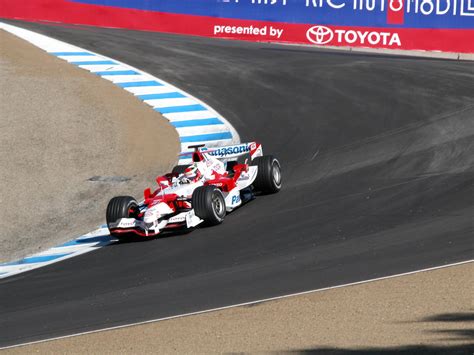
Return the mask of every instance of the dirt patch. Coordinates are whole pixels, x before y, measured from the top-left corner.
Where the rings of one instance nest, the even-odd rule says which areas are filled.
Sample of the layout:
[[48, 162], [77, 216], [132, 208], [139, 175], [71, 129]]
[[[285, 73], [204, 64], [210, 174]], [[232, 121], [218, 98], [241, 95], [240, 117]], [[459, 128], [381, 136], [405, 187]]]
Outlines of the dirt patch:
[[422, 353], [450, 353], [471, 354], [474, 349], [474, 263], [461, 265], [353, 286], [330, 290], [268, 302], [209, 313], [86, 335], [11, 349], [8, 353], [166, 353], [288, 352], [318, 351], [334, 354], [350, 352], [363, 354]]
[[176, 131], [161, 115], [126, 91], [101, 78], [58, 59], [0, 29], [0, 153], [0, 244], [0, 262], [16, 259], [72, 239], [90, 231], [104, 222], [107, 202], [113, 196], [123, 194], [141, 197], [144, 188], [153, 184], [155, 176], [169, 170], [176, 163], [179, 150], [179, 139]]

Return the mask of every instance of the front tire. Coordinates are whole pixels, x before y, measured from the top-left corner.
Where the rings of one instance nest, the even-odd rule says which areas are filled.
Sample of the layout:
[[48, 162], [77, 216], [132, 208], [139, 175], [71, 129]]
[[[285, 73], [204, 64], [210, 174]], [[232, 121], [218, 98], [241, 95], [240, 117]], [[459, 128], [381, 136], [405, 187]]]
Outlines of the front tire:
[[222, 223], [225, 217], [226, 213], [225, 199], [221, 191], [216, 186], [202, 186], [195, 189], [192, 196], [192, 203], [196, 216], [204, 220], [205, 225], [216, 225]]
[[[133, 197], [129, 196], [119, 196], [111, 199], [108, 204], [106, 212], [106, 217], [107, 225], [110, 231], [111, 224], [122, 218], [137, 218], [139, 213], [139, 209], [137, 201]], [[119, 239], [123, 239], [126, 237], [124, 234], [116, 233], [110, 233], [115, 237]]]
[[251, 165], [258, 167], [257, 176], [253, 184], [254, 188], [259, 191], [265, 194], [271, 194], [276, 193], [280, 190], [282, 185], [281, 180], [281, 167], [279, 162], [276, 158], [271, 155], [267, 155], [265, 156], [257, 157], [252, 160]]

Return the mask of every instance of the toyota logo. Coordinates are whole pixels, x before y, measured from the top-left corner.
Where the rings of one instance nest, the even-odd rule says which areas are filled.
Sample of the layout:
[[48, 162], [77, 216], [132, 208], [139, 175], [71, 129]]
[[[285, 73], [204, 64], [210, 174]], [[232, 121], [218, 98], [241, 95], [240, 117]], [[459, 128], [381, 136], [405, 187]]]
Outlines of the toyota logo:
[[325, 44], [329, 42], [333, 39], [334, 35], [333, 31], [329, 28], [324, 26], [317, 25], [310, 28], [308, 30], [306, 34], [307, 39], [311, 42], [315, 44]]

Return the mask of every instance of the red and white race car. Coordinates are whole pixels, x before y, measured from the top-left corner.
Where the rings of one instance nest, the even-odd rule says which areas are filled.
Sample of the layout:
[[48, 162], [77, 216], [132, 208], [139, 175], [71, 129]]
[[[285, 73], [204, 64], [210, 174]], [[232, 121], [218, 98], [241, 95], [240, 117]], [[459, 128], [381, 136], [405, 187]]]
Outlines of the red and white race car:
[[141, 204], [131, 196], [120, 196], [112, 198], [107, 207], [106, 218], [110, 234], [120, 239], [135, 235], [146, 237], [154, 236], [164, 231], [179, 228], [192, 228], [202, 223], [213, 225], [222, 223], [227, 213], [254, 198], [254, 192], [269, 194], [278, 192], [281, 188], [281, 169], [279, 161], [271, 155], [264, 155], [261, 144], [253, 142], [236, 145], [214, 148], [205, 148], [204, 145], [191, 146], [195, 152], [188, 153], [192, 158], [192, 164], [175, 166], [172, 172], [156, 178], [159, 187], [153, 192], [149, 188], [144, 191], [144, 200]]

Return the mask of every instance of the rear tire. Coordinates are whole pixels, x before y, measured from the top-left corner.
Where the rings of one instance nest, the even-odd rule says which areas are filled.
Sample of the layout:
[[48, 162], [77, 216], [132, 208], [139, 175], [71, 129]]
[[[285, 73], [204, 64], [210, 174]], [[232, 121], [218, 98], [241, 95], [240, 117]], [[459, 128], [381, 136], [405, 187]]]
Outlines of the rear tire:
[[185, 169], [190, 166], [188, 165], [179, 165], [175, 166], [172, 170], [173, 175], [175, 173], [179, 175], [184, 173]]
[[[110, 231], [110, 225], [118, 220], [122, 218], [137, 218], [139, 213], [139, 209], [137, 201], [133, 197], [129, 196], [119, 196], [111, 199], [107, 207], [106, 213], [106, 217], [107, 225]], [[127, 237], [127, 235], [119, 233], [110, 233], [115, 237], [119, 239], [123, 239]]]
[[254, 188], [259, 191], [265, 194], [271, 194], [280, 191], [281, 187], [281, 167], [279, 161], [271, 155], [267, 155], [265, 156], [257, 157], [252, 160], [251, 165], [258, 167], [257, 176], [253, 184]]
[[192, 196], [192, 203], [196, 216], [204, 220], [205, 225], [216, 225], [222, 223], [225, 217], [226, 213], [225, 199], [221, 191], [216, 186], [202, 186], [195, 189]]

